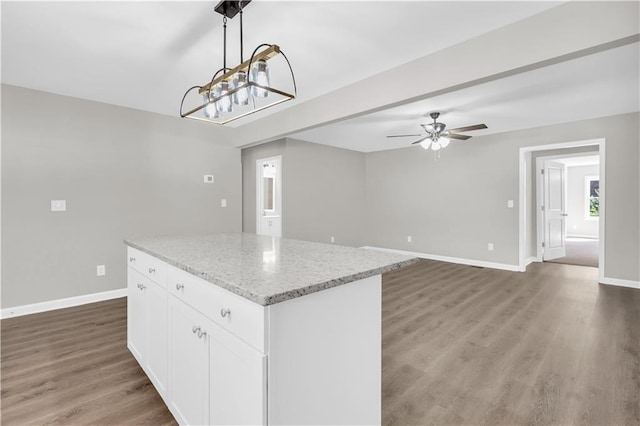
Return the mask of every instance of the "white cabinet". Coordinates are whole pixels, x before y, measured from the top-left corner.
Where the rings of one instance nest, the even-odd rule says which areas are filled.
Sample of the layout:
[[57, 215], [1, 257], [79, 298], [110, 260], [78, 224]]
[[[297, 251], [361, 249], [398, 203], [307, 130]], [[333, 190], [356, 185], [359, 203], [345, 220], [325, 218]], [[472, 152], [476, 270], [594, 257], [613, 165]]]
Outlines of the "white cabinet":
[[144, 277], [129, 268], [128, 279], [127, 321], [128, 328], [127, 341], [130, 350], [142, 366], [146, 357], [146, 334], [145, 330], [147, 321], [146, 319], [147, 303], [144, 281]]
[[147, 278], [137, 271], [129, 267], [128, 274], [128, 303], [127, 307], [128, 317], [128, 346], [161, 395], [165, 394], [167, 386], [167, 342], [168, 338], [167, 321], [167, 294], [166, 289]]
[[264, 424], [266, 416], [266, 357], [244, 342], [238, 339], [180, 300], [172, 296], [169, 301], [170, 317], [170, 387], [169, 406], [179, 423], [194, 425]]
[[209, 425], [229, 425], [233, 424], [252, 425], [266, 424], [266, 356], [235, 337], [218, 326], [213, 325], [210, 331], [210, 357], [209, 374], [210, 410]]
[[167, 327], [168, 322], [167, 305], [168, 298], [166, 289], [149, 280], [146, 289], [146, 318], [147, 356], [146, 368], [147, 366], [147, 373], [161, 395], [166, 395], [168, 380], [168, 353], [167, 353], [169, 333]]
[[209, 411], [209, 349], [206, 319], [199, 313], [174, 297], [170, 297], [169, 305], [170, 313], [170, 380], [169, 407], [179, 424], [203, 425], [208, 423]]

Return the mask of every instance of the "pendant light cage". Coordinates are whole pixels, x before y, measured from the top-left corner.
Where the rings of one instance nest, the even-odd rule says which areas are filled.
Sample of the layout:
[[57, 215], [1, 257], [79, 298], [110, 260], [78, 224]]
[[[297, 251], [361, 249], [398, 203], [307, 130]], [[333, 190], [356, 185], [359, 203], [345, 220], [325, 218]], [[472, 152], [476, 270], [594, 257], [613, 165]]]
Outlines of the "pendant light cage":
[[[278, 45], [264, 43], [255, 48], [250, 58], [243, 62], [242, 8], [249, 2], [236, 2], [222, 1], [216, 7], [216, 11], [223, 14], [224, 34], [223, 67], [216, 71], [210, 81], [203, 85], [194, 85], [185, 92], [180, 105], [180, 117], [223, 125], [263, 110], [293, 99], [298, 95], [294, 72], [287, 57]], [[231, 18], [240, 12], [240, 51], [241, 63], [233, 68], [226, 67], [226, 25], [227, 17]]]

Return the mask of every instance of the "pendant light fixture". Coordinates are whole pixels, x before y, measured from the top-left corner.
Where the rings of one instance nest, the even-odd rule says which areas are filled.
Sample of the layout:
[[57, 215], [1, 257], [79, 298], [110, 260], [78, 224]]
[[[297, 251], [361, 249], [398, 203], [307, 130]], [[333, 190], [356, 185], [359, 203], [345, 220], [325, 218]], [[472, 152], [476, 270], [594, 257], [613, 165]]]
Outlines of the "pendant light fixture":
[[[215, 11], [223, 16], [223, 67], [214, 73], [210, 81], [203, 85], [196, 85], [187, 90], [182, 99], [180, 110], [180, 117], [210, 122], [222, 125], [281, 103], [294, 99], [297, 95], [297, 90], [294, 73], [286, 56], [277, 45], [264, 43], [255, 48], [250, 58], [245, 61], [243, 55], [243, 10], [251, 0], [232, 1], [224, 0], [215, 5]], [[236, 14], [240, 14], [240, 64], [232, 68], [227, 68], [227, 43], [226, 36], [228, 19], [232, 19]], [[273, 81], [283, 84], [288, 81], [290, 87], [288, 91], [274, 87]], [[277, 79], [272, 78], [272, 72], [277, 72]]]

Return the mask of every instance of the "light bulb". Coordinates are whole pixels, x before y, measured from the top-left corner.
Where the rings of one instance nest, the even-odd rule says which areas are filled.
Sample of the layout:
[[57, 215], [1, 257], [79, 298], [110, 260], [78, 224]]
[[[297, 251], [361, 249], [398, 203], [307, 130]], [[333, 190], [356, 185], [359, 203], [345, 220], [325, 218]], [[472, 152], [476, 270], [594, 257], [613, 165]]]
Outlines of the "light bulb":
[[215, 93], [215, 98], [219, 98], [216, 103], [217, 111], [220, 113], [227, 113], [232, 111], [232, 104], [230, 96], [225, 96], [229, 90], [229, 85], [228, 81], [222, 81], [216, 86]]
[[233, 102], [237, 105], [247, 105], [249, 102], [249, 91], [247, 87], [242, 87], [247, 85], [247, 73], [244, 71], [239, 71], [234, 75], [233, 82], [233, 88], [235, 89], [241, 87], [238, 91], [233, 94]]
[[203, 103], [205, 104], [204, 109], [203, 108], [205, 117], [209, 119], [218, 118], [218, 112], [216, 108], [215, 104], [210, 102], [209, 95], [210, 91], [209, 93], [208, 91], [203, 94]]
[[440, 143], [441, 148], [445, 148], [449, 145], [450, 141], [448, 138], [441, 137], [438, 139], [439, 145]]
[[[269, 72], [268, 66], [266, 60], [260, 59], [253, 65], [251, 70], [252, 76], [252, 81], [257, 84], [265, 87], [269, 87], [270, 83]], [[269, 93], [268, 90], [253, 86], [252, 91], [253, 96], [261, 98], [267, 97]]]
[[426, 139], [420, 143], [421, 147], [425, 149], [425, 150], [429, 149], [429, 148], [431, 144], [432, 143], [430, 139]]
[[440, 143], [436, 141], [432, 143], [431, 148], [432, 150], [436, 151], [441, 149], [441, 147]]

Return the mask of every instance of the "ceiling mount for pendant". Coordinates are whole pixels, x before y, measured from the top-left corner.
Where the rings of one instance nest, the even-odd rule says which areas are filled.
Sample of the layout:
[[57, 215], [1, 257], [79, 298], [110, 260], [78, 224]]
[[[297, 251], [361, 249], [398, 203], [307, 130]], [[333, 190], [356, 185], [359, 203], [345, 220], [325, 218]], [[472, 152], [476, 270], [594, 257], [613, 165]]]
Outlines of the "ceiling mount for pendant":
[[[180, 117], [211, 122], [222, 125], [278, 104], [294, 99], [298, 93], [294, 74], [287, 57], [278, 45], [265, 43], [259, 45], [248, 60], [244, 60], [243, 31], [242, 17], [244, 8], [249, 4], [251, 0], [221, 1], [215, 7], [215, 11], [223, 16], [223, 66], [215, 72], [209, 82], [191, 87], [184, 95], [180, 107]], [[240, 64], [232, 68], [227, 68], [227, 45], [226, 40], [227, 20], [236, 16], [240, 14]], [[288, 81], [288, 89], [277, 88]], [[280, 62], [274, 59], [280, 57]]]

